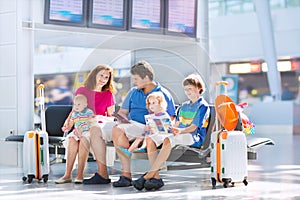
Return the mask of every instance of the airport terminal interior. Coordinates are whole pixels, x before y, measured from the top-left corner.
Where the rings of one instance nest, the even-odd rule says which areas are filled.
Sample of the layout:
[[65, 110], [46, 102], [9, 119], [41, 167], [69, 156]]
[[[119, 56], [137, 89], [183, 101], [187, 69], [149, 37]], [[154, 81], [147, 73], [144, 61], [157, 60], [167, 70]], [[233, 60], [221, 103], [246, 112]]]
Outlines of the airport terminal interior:
[[[31, 199], [197, 199], [243, 199], [247, 200], [268, 199], [300, 200], [300, 95], [300, 23], [300, 0], [115, 0], [0, 0], [0, 26], [5, 28], [0, 28], [0, 89], [2, 93], [0, 100], [0, 199], [6, 200]], [[89, 71], [98, 64], [108, 64], [113, 67], [116, 105], [120, 106], [127, 93], [133, 85], [129, 70], [132, 65], [141, 60], [145, 60], [152, 64], [155, 74], [155, 80], [168, 89], [177, 105], [187, 100], [181, 85], [183, 78], [192, 73], [197, 73], [203, 78], [207, 89], [203, 97], [212, 105], [218, 93], [215, 83], [219, 81], [228, 81], [227, 94], [236, 104], [248, 103], [243, 112], [254, 125], [251, 133], [244, 131], [247, 141], [248, 150], [254, 157], [248, 157], [247, 177], [248, 185], [238, 182], [225, 188], [223, 184], [217, 182], [216, 188], [212, 189], [210, 158], [209, 154], [203, 155], [192, 150], [193, 156], [186, 161], [170, 160], [161, 168], [160, 173], [165, 185], [157, 191], [138, 191], [134, 187], [114, 188], [112, 184], [102, 185], [90, 185], [70, 183], [62, 184], [55, 184], [55, 180], [61, 177], [65, 171], [64, 154], [56, 155], [52, 143], [50, 154], [51, 159], [49, 178], [46, 183], [33, 179], [32, 183], [23, 180], [23, 140], [6, 139], [15, 136], [23, 136], [25, 132], [41, 126], [40, 100], [38, 86], [42, 83], [45, 87], [45, 109], [54, 105], [52, 89], [60, 85], [73, 92], [82, 85]], [[149, 170], [149, 163], [145, 154], [136, 154], [137, 159], [131, 159], [133, 179], [137, 179]], [[118, 181], [122, 168], [118, 157], [109, 160], [109, 175], [112, 181]], [[90, 157], [84, 172], [85, 178], [93, 176], [97, 169], [96, 161]], [[74, 179], [77, 171], [76, 164], [72, 173]], [[182, 154], [189, 152], [184, 150]]]

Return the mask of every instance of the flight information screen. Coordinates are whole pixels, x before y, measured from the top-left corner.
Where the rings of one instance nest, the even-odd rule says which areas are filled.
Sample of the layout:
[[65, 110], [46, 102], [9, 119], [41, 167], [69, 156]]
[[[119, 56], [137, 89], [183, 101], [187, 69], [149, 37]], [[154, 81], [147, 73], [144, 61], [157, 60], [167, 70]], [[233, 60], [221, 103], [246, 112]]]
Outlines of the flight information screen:
[[49, 11], [49, 19], [52, 20], [65, 21], [70, 22], [74, 22], [79, 23], [83, 21], [83, 0], [50, 0]]
[[143, 29], [148, 30], [160, 30], [162, 21], [161, 18], [161, 0], [150, 0], [152, 1], [146, 0], [132, 0], [131, 13], [131, 28]]
[[167, 20], [167, 30], [170, 32], [174, 32], [188, 34], [194, 35], [195, 34], [196, 24], [196, 0], [188, 0], [190, 1], [182, 0], [169, 0], [167, 9], [168, 13]]
[[92, 3], [91, 23], [94, 25], [100, 25], [116, 27], [125, 28], [125, 24], [124, 20], [125, 16], [125, 8], [124, 4], [125, 4], [123, 0], [93, 0]]

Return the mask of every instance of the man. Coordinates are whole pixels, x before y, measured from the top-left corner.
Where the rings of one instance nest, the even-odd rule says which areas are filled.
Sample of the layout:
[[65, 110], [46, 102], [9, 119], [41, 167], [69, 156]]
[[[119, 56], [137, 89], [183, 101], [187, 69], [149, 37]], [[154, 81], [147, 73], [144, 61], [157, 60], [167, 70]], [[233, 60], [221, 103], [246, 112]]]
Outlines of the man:
[[154, 71], [152, 67], [149, 63], [145, 61], [141, 61], [132, 66], [130, 71], [132, 76], [133, 82], [135, 86], [128, 93], [118, 113], [132, 121], [130, 124], [120, 124], [114, 127], [112, 131], [112, 137], [115, 148], [116, 147], [118, 156], [122, 165], [122, 174], [119, 179], [119, 180], [113, 183], [113, 187], [127, 187], [132, 185], [132, 181], [130, 165], [130, 157], [125, 155], [120, 151], [120, 147], [128, 149], [131, 141], [138, 137], [141, 137], [144, 132], [144, 128], [145, 122], [144, 115], [148, 115], [148, 111], [146, 107], [146, 99], [149, 94], [153, 92], [162, 92], [168, 104], [167, 109], [168, 114], [172, 117], [176, 116], [175, 115], [175, 108], [173, 99], [169, 92], [164, 88], [154, 81]]

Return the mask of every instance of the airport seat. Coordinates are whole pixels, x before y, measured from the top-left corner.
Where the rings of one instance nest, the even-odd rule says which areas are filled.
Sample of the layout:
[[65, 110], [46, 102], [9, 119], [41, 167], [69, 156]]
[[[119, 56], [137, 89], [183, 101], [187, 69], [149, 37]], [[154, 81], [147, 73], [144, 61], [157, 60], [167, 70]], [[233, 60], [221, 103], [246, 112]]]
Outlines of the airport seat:
[[[182, 169], [200, 167], [210, 167], [209, 153], [210, 154], [211, 133], [216, 130], [215, 123], [216, 115], [214, 106], [210, 104], [210, 114], [206, 137], [202, 145], [198, 148], [190, 147], [181, 145], [173, 148], [171, 153], [168, 159], [169, 162], [184, 162], [193, 163], [196, 165], [191, 165], [167, 166], [168, 169]], [[49, 149], [50, 153], [55, 154], [55, 159], [51, 163], [59, 162], [60, 156], [65, 154], [65, 149], [62, 144], [64, 137], [63, 138], [64, 133], [62, 132], [61, 128], [72, 108], [72, 106], [62, 106], [55, 105], [49, 106], [46, 110], [46, 130], [49, 135]], [[265, 145], [273, 145], [274, 143], [271, 139], [267, 138], [256, 138], [252, 137], [248, 142], [248, 159], [256, 159], [256, 150], [261, 147]], [[23, 142], [24, 135], [13, 135], [6, 137], [5, 141]], [[147, 159], [147, 153], [133, 153], [132, 159]], [[109, 142], [106, 146], [113, 146], [113, 142]], [[94, 159], [89, 159], [90, 162]]]
[[[191, 147], [184, 145], [179, 145], [174, 147], [167, 161], [170, 162], [183, 162], [194, 163], [194, 165], [189, 164], [187, 165], [183, 164], [177, 165], [172, 166], [172, 165], [167, 166], [167, 169], [171, 170], [176, 169], [185, 169], [189, 168], [206, 167], [210, 166], [210, 162], [208, 158], [210, 153], [211, 134], [214, 130], [215, 126], [215, 110], [213, 105], [210, 105], [210, 113], [206, 136], [204, 141], [203, 143], [199, 148]], [[135, 159], [147, 159], [147, 153], [133, 153], [132, 158]], [[177, 114], [180, 108], [178, 106], [177, 110]]]
[[[52, 160], [51, 163], [52, 164], [56, 162], [60, 162], [60, 155], [64, 154], [65, 150], [62, 143], [64, 138], [63, 136], [64, 134], [61, 128], [72, 109], [72, 105], [52, 105], [47, 108], [45, 112], [46, 128], [47, 134], [48, 132], [49, 142], [49, 153], [51, 154], [55, 154], [55, 160]], [[6, 136], [5, 141], [18, 142], [23, 142], [24, 136], [25, 135], [11, 135], [7, 137]]]

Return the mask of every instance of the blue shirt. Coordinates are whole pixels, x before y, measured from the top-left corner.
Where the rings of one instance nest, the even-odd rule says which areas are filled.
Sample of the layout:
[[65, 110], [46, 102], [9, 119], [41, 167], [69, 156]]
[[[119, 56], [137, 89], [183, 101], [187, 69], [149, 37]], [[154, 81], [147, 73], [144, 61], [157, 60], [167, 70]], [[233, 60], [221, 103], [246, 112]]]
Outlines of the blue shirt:
[[156, 85], [149, 93], [145, 94], [143, 90], [139, 89], [136, 87], [131, 88], [131, 90], [130, 90], [125, 98], [121, 107], [123, 109], [129, 110], [128, 117], [131, 121], [132, 120], [145, 124], [145, 120], [144, 115], [146, 115], [149, 113], [146, 107], [146, 99], [149, 94], [153, 92], [161, 92], [163, 93], [168, 106], [167, 107], [167, 113], [171, 116], [175, 116], [175, 108], [173, 99], [170, 93], [164, 88], [157, 83]]
[[199, 147], [203, 142], [205, 138], [206, 134], [206, 130], [208, 123], [209, 115], [210, 111], [208, 103], [201, 97], [195, 103], [191, 103], [191, 101], [184, 102], [180, 108], [179, 113], [176, 119], [176, 121], [180, 121], [179, 128], [185, 128], [193, 124], [197, 126], [197, 129], [193, 132], [191, 132], [192, 135], [194, 140], [194, 144], [190, 146], [195, 147]]

